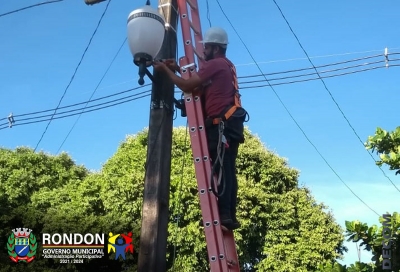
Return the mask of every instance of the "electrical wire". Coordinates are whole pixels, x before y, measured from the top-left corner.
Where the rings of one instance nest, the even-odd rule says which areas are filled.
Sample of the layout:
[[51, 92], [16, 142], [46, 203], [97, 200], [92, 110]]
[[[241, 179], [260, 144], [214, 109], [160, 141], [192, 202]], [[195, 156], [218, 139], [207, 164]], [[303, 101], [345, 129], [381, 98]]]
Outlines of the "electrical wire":
[[[111, 107], [123, 104], [132, 101], [147, 97], [151, 95], [150, 90], [147, 90], [149, 91], [145, 91], [149, 94], [144, 94], [140, 96], [136, 95], [133, 96], [139, 96], [137, 97], [132, 98], [122, 101], [121, 101], [107, 105], [100, 107], [88, 110], [86, 109], [85, 111], [81, 112], [73, 113], [65, 115], [40, 120], [32, 121], [21, 123], [17, 123], [12, 126], [18, 126], [43, 122], [51, 120], [62, 119], [68, 117], [91, 112]], [[0, 131], [1, 130], [8, 128], [7, 126], [2, 126], [4, 127], [0, 127]], [[69, 112], [65, 112], [63, 113], [68, 113], [73, 111], [67, 111]]]
[[[357, 54], [364, 54], [366, 53], [379, 52], [383, 50], [368, 50], [366, 51], [360, 51], [341, 53], [333, 54], [314, 56], [310, 56], [311, 59], [318, 58], [324, 58], [341, 56]], [[259, 61], [258, 64], [264, 64], [282, 62], [286, 62], [302, 60], [307, 60], [307, 58], [292, 58], [290, 59], [277, 60], [263, 61]], [[254, 63], [244, 63], [242, 64], [238, 64], [234, 65], [237, 67], [244, 66], [254, 65]], [[400, 47], [395, 47], [397, 48], [388, 48], [389, 51], [393, 50], [397, 50], [400, 49]]]
[[[124, 39], [124, 40], [117, 51], [109, 65], [101, 78], [98, 83], [85, 105], [86, 106], [82, 109], [82, 113], [84, 111], [98, 89], [100, 85], [110, 69], [115, 60], [119, 54], [122, 48], [126, 42], [127, 40], [127, 38]], [[58, 149], [56, 153], [58, 154], [60, 150], [66, 141], [78, 122], [82, 114], [79, 114], [77, 118], [72, 126], [64, 139]]]
[[[268, 86], [273, 86], [289, 84], [304, 82], [315, 80], [320, 80], [320, 78], [329, 78], [347, 75], [363, 72], [379, 69], [386, 68], [385, 66], [374, 66], [376, 67], [367, 68], [355, 71], [343, 73], [332, 75], [328, 75], [321, 77], [317, 77], [306, 79], [290, 81], [277, 83], [270, 83], [272, 84], [253, 86], [255, 85], [240, 87], [240, 89], [256, 88]], [[264, 82], [267, 80], [258, 80], [260, 81], [244, 82], [239, 82], [239, 86], [241, 86], [241, 84], [252, 83], [260, 82]], [[400, 64], [393, 64], [395, 65], [391, 65], [391, 67], [396, 67], [400, 66]], [[273, 80], [278, 80], [276, 79], [270, 79]]]
[[[95, 104], [96, 105], [87, 106], [83, 108], [72, 109], [61, 112], [57, 112], [56, 114], [47, 114], [39, 116], [31, 117], [27, 117], [19, 119], [17, 119], [18, 122], [31, 120], [40, 119], [53, 116], [64, 115], [68, 113], [75, 112], [75, 113], [73, 115], [69, 115], [72, 116], [77, 115], [80, 113], [76, 113], [77, 111], [81, 111], [84, 113], [86, 112], [85, 109], [89, 108], [91, 109], [110, 104], [114, 102], [119, 102], [129, 100], [127, 101], [131, 101], [130, 98], [135, 97], [140, 95], [144, 95], [143, 97], [145, 97], [150, 94], [145, 95], [144, 96], [145, 93], [149, 93], [152, 91], [149, 90], [127, 96], [120, 98], [119, 98], [104, 102]], [[8, 123], [2, 123], [0, 126], [4, 126]], [[51, 119], [47, 119], [45, 120], [49, 120]], [[15, 124], [12, 126], [16, 126]], [[1, 129], [3, 128], [5, 127], [1, 127]], [[81, 104], [83, 103], [78, 103]]]
[[[154, 145], [149, 142], [148, 147], [149, 146], [154, 146], [154, 148], [150, 150], [148, 150], [147, 155], [148, 160], [147, 158], [145, 165], [145, 176], [147, 176], [148, 170], [148, 164], [149, 158], [151, 158], [155, 150], [156, 149]], [[162, 119], [158, 128], [157, 132], [155, 133], [155, 137], [152, 139], [155, 139], [156, 142], [158, 138], [165, 121], [166, 121], [166, 114], [162, 114]], [[164, 109], [170, 111], [174, 111], [165, 107]], [[150, 141], [150, 134], [148, 134], [149, 141]]]
[[[61, 116], [34, 121], [27, 122], [15, 124], [14, 123], [13, 127], [18, 126], [26, 125], [30, 124], [34, 124], [43, 122], [51, 120], [62, 119], [67, 117], [74, 116], [81, 114], [95, 111], [112, 107], [116, 106], [132, 101], [152, 95], [150, 93], [148, 90], [149, 93], [136, 97], [132, 98], [122, 101], [108, 105], [101, 107], [96, 108], [94, 109], [86, 110], [83, 112], [81, 112], [73, 113]], [[4, 127], [0, 127], [0, 131], [1, 130], [8, 128], [7, 126], [2, 126]]]
[[[381, 62], [382, 61], [377, 61], [379, 62], [369, 63], [364, 65], [350, 66], [349, 67], [333, 69], [319, 72], [319, 73], [314, 72], [312, 73], [308, 73], [296, 75], [287, 76], [283, 77], [274, 78], [270, 78], [269, 81], [274, 81], [279, 80], [296, 78], [303, 77], [311, 76], [321, 74], [335, 72], [343, 70], [350, 69], [357, 67], [374, 64]], [[243, 84], [250, 83], [254, 83], [262, 81], [264, 81], [263, 79], [261, 80], [257, 80], [241, 82]], [[320, 78], [319, 76], [318, 79]]]
[[[315, 66], [317, 68], [325, 68], [331, 66], [336, 66], [342, 64], [346, 64], [348, 63], [362, 61], [367, 59], [371, 59], [381, 57], [383, 58], [379, 61], [372, 62], [373, 63], [377, 63], [381, 62], [386, 64], [385, 60], [384, 59], [384, 54], [377, 54], [379, 55], [368, 56], [360, 58], [342, 61], [341, 62], [337, 62]], [[303, 71], [310, 70], [314, 70], [314, 67], [306, 67], [308, 68], [303, 68], [288, 70], [276, 72], [269, 73], [265, 73], [263, 74], [267, 76], [276, 75]], [[349, 66], [347, 67], [352, 67], [352, 68], [371, 64], [371, 62], [368, 63], [363, 62], [363, 63], [357, 65]], [[263, 75], [254, 75], [250, 76], [240, 76], [237, 78], [244, 78], [261, 76]], [[395, 55], [399, 55], [400, 53], [397, 52], [388, 54], [388, 56]], [[343, 69], [349, 69], [346, 67], [344, 68], [337, 68], [338, 70]], [[400, 59], [398, 59], [393, 59], [390, 61], [396, 61]]]
[[[162, 114], [162, 119], [159, 126], [154, 138], [156, 141], [158, 138], [164, 123], [166, 119], [166, 114]], [[155, 149], [154, 147], [152, 150], [148, 150], [147, 154], [147, 158], [145, 166], [145, 176], [147, 176], [148, 169], [148, 165], [147, 163], [149, 158], [151, 158]], [[161, 6], [162, 13], [164, 17], [167, 17], [164, 9], [165, 5], [159, 5], [159, 9]], [[171, 5], [172, 8], [177, 12], [178, 12], [176, 7], [173, 5]], [[168, 109], [168, 107], [165, 107], [165, 109], [171, 111], [173, 114], [174, 109]], [[176, 55], [178, 51], [178, 48], [176, 48]], [[178, 15], [176, 19], [177, 21], [178, 19]], [[150, 134], [148, 134], [148, 137], [150, 137]], [[150, 142], [148, 146], [151, 146]], [[154, 101], [150, 102], [153, 103], [153, 102]]]
[[[240, 79], [245, 78], [263, 77], [264, 76], [283, 74], [299, 71], [308, 70], [314, 68], [300, 68], [302, 69], [290, 70], [276, 72], [260, 74], [250, 75], [237, 77]], [[381, 68], [384, 66], [378, 66], [372, 68], [353, 71], [348, 73], [342, 73], [334, 75], [328, 76], [331, 77], [346, 75]], [[350, 60], [329, 64], [322, 65], [316, 67], [326, 67], [341, 64], [352, 62], [377, 56], [370, 56], [360, 59]], [[109, 97], [134, 90], [139, 88], [134, 88], [128, 90], [111, 95], [88, 101], [90, 102]], [[20, 117], [22, 116], [41, 113], [49, 111], [53, 111], [56, 109], [47, 110], [30, 113], [17, 115], [12, 115], [15, 117]], [[319, 78], [313, 78], [309, 79], [296, 81], [290, 81], [286, 83], [272, 84], [273, 85], [287, 84], [306, 81], [313, 80]], [[238, 82], [240, 85], [259, 82], [265, 82], [264, 78], [263, 80]], [[309, 75], [307, 74], [301, 74], [299, 75], [295, 75], [285, 78], [287, 79], [299, 77]], [[85, 104], [86, 102], [79, 103], [64, 107], [59, 107], [59, 109], [70, 107], [81, 104]], [[351, 67], [360, 67], [365, 66], [365, 63], [364, 63]], [[275, 81], [273, 80], [284, 79], [283, 78], [270, 78], [269, 81]], [[348, 67], [338, 69], [334, 69], [337, 71], [348, 69]], [[7, 120], [7, 116], [3, 118], [0, 118], [0, 121]], [[333, 69], [329, 71], [323, 71], [320, 73], [325, 73], [333, 71]], [[399, 59], [392, 59], [391, 62], [398, 61]], [[399, 66], [391, 64], [391, 67]], [[150, 85], [145, 85], [141, 87], [149, 86]], [[394, 55], [399, 53], [391, 53]], [[111, 86], [119, 85], [115, 84]]]
[[[176, 209], [175, 207], [175, 212], [176, 214], [178, 210], [178, 214], [176, 217], [176, 231], [178, 231], [181, 214], [180, 214], [179, 210], [181, 206], [182, 191], [183, 185], [183, 178], [185, 165], [187, 152], [188, 150], [187, 144], [188, 132], [188, 120], [186, 123], [186, 131], [184, 141], [184, 153], [182, 157], [181, 176], [179, 186], [178, 198], [176, 202], [177, 204]], [[177, 252], [176, 245], [176, 239], [175, 242], [173, 253], [173, 261], [172, 261], [174, 264], [176, 257], [176, 250]]]
[[[274, 3], [278, 9], [282, 17], [286, 23], [299, 45], [302, 50], [310, 63], [313, 67], [322, 83], [325, 89], [328, 93], [330, 97], [346, 121], [348, 125], [356, 136], [363, 147], [363, 148], [370, 156], [373, 160], [376, 166], [376, 162], [377, 162], [370, 152], [367, 150], [365, 148], [364, 142], [363, 142], [358, 134], [341, 108], [331, 92], [328, 88], [325, 82], [318, 71], [299, 39], [284, 14], [282, 10], [276, 1], [277, 0], [273, 0]], [[384, 175], [391, 183], [396, 189], [399, 193], [400, 191], [400, 190], [394, 183], [385, 173], [382, 169], [378, 166]]]
[[209, 25], [210, 29], [211, 27], [212, 26], [210, 13], [209, 2], [210, 1], [206, 0], [206, 6], [207, 14], [207, 18]]
[[[383, 61], [376, 61], [374, 62], [361, 64], [355, 65], [339, 68], [328, 70], [320, 71], [319, 73], [315, 72], [309, 73], [303, 73], [305, 74], [287, 76], [273, 79], [270, 78], [269, 81], [278, 80], [295, 78], [307, 76], [318, 75], [322, 74], [335, 72], [345, 70], [356, 68], [364, 66], [367, 66], [375, 64], [382, 62]], [[253, 83], [251, 82], [244, 82], [247, 83]], [[259, 82], [257, 81], [252, 81], [255, 82]], [[266, 75], [268, 74], [263, 74]], [[263, 75], [258, 75], [261, 76]]]
[[[267, 76], [284, 74], [291, 73], [313, 69], [311, 66], [306, 68], [295, 69], [268, 73], [258, 74], [242, 76], [239, 76], [238, 79], [254, 78]], [[57, 109], [61, 109], [71, 107], [89, 102], [93, 102], [99, 100], [117, 95], [141, 88], [151, 84], [148, 84], [143, 86], [126, 90], [126, 91], [119, 92], [114, 94], [91, 100], [91, 99], [85, 102], [78, 103], [67, 106], [60, 107]], [[317, 66], [315, 67], [320, 68], [334, 66], [347, 63], [354, 62], [361, 60], [369, 59], [381, 56], [382, 55], [376, 55], [355, 59], [349, 60]], [[334, 75], [330, 75], [329, 77], [341, 76], [376, 69], [384, 67], [382, 66], [378, 66], [372, 68], [353, 71], [348, 73], [342, 73]], [[13, 115], [13, 117], [20, 117], [28, 115], [32, 115], [57, 110], [55, 109], [46, 110], [23, 114]], [[318, 79], [319, 78], [313, 78], [309, 79], [295, 81], [291, 81], [277, 84], [270, 84], [273, 85], [289, 84], [294, 83], [301, 82]], [[239, 82], [239, 85], [249, 84], [254, 83], [261, 82], [265, 82], [265, 78], [261, 80], [251, 81], [243, 81]], [[309, 74], [297, 74], [297, 75], [289, 76], [284, 78], [286, 79], [301, 77]], [[355, 68], [359, 67], [366, 66], [366, 63], [362, 63], [362, 64], [351, 66]], [[283, 79], [284, 77], [280, 78], [270, 78], [269, 80], [270, 82], [276, 80]], [[337, 71], [348, 69], [348, 67], [334, 69]], [[0, 121], [7, 120], [7, 116], [3, 118], [0, 118]], [[400, 59], [392, 59], [390, 63], [400, 60]], [[400, 53], [390, 53], [389, 55], [396, 55], [400, 54]], [[321, 73], [329, 72], [334, 70], [328, 71], [322, 71]], [[394, 67], [398, 65], [391, 64], [391, 67]], [[121, 85], [119, 84], [114, 84], [110, 86]], [[252, 86], [248, 87], [240, 87], [243, 88], [251, 88]], [[126, 81], [122, 83], [130, 82], [131, 81]], [[384, 63], [383, 59], [381, 63]]]
[[[350, 192], [368, 208], [377, 215], [379, 216], [379, 214], [364, 201], [355, 193], [339, 175], [333, 168], [325, 158], [319, 150], [310, 139], [302, 128], [290, 112], [278, 94], [275, 90], [274, 87], [269, 84], [269, 86], [279, 101], [291, 118], [296, 125], [302, 133], [306, 139], [311, 145], [331, 170], [345, 186]], [[220, 8], [223, 14], [235, 32], [242, 43], [246, 49], [248, 53], [262, 74], [262, 71], [260, 67], [257, 63], [247, 46], [228, 17], [220, 4], [218, 0], [216, 0], [216, 1]], [[266, 81], [269, 83], [268, 79], [264, 76]]]
[[[76, 106], [85, 104], [89, 102], [93, 102], [116, 96], [146, 87], [150, 86], [152, 84], [145, 84], [145, 85], [133, 88], [119, 92], [109, 95], [94, 99], [87, 101], [76, 103], [69, 105], [60, 107], [57, 109], [63, 109], [70, 108]], [[36, 112], [21, 114], [17, 115], [13, 115], [14, 118], [26, 116], [35, 115], [41, 113], [50, 112], [56, 110], [54, 109], [47, 109], [49, 110], [36, 111]], [[0, 121], [8, 119], [6, 118], [2, 118]], [[144, 91], [146, 92], [150, 92], [149, 89], [148, 91]], [[2, 125], [6, 124], [7, 123], [3, 123]], [[21, 119], [24, 120], [26, 119]]]
[[[81, 114], [98, 110], [125, 103], [145, 97], [151, 95], [149, 94], [121, 102], [90, 110], [85, 111], [87, 104], [90, 100], [87, 101], [85, 106], [80, 113], [76, 113], [69, 115], [54, 118], [57, 110], [61, 108], [59, 106], [66, 92], [73, 80], [75, 75], [90, 44], [94, 35], [95, 34], [106, 11], [111, 0], [108, 3], [104, 12], [102, 15], [97, 27], [90, 40], [89, 44], [85, 50], [83, 55], [79, 63], [77, 68], [76, 68], [72, 78], [65, 91], [58, 105], [54, 111], [54, 113], [50, 119], [42, 120], [38, 121], [19, 124], [13, 125], [16, 126], [31, 123], [41, 122], [46, 121], [50, 121], [46, 128], [46, 129], [38, 143], [35, 149], [37, 148], [46, 132], [49, 125], [53, 119], [58, 119], [65, 118], [71, 116], [77, 115], [81, 116]], [[42, 5], [54, 3], [58, 2], [62, 2], [64, 0], [55, 0], [53, 1], [49, 1], [40, 3], [9, 12], [0, 15], [2, 17], [14, 13], [24, 10]], [[304, 135], [306, 136], [303, 130], [301, 128], [292, 116], [284, 104], [283, 105]], [[228, 20], [232, 27], [233, 27], [232, 23], [229, 20], [222, 8], [218, 0], [217, 2], [225, 16]], [[340, 110], [356, 134], [362, 144], [363, 143], [358, 135], [347, 119], [342, 111]], [[307, 59], [311, 62], [310, 58], [302, 46], [301, 46], [307, 56]], [[362, 70], [363, 71], [374, 69], [383, 68], [381, 67], [376, 67], [368, 69]], [[254, 62], [261, 71], [260, 67], [253, 57], [252, 58]], [[275, 0], [273, 0], [277, 6], [283, 16], [284, 16], [278, 5]], [[307, 136], [306, 137], [309, 141], [314, 147], [321, 156], [322, 156], [316, 148], [310, 141]], [[338, 176], [335, 171], [331, 168], [326, 160], [322, 157], [328, 165], [335, 173]], [[267, 78], [263, 75], [265, 78], [265, 82], [269, 82]], [[350, 188], [345, 184], [348, 189], [354, 194]], [[326, 78], [319, 75], [319, 79]], [[357, 195], [356, 197], [360, 200], [366, 205]], [[287, 21], [285, 17], [285, 19], [289, 27], [291, 27]], [[367, 205], [372, 211], [376, 213], [376, 212]], [[246, 45], [246, 50], [250, 53]], [[237, 35], [239, 35], [235, 29], [234, 29]], [[355, 72], [350, 72], [352, 73], [361, 72], [357, 71]], [[393, 184], [398, 191], [399, 189]], [[269, 84], [265, 86], [273, 86]], [[283, 103], [279, 97], [277, 98]], [[247, 87], [250, 88], [257, 88], [255, 87]], [[207, 9], [208, 7], [208, 0], [207, 2]], [[209, 21], [211, 27], [211, 22], [209, 19]], [[314, 69], [316, 68], [312, 63]], [[318, 73], [317, 69], [316, 71], [317, 75]], [[241, 40], [244, 43], [242, 39], [239, 37]], [[351, 74], [349, 73], [343, 73], [346, 74]], [[326, 77], [331, 77], [330, 75]], [[300, 82], [299, 80], [295, 82]], [[288, 82], [284, 84], [289, 84]], [[94, 93], [90, 96], [92, 97]], [[72, 126], [74, 127], [76, 123]], [[71, 132], [73, 128], [69, 131]], [[298, 41], [297, 35], [296, 38]], [[394, 65], [397, 66], [399, 65]], [[334, 75], [337, 76], [339, 75]], [[326, 87], [325, 83], [324, 84]]]
[[[324, 55], [316, 56], [312, 56], [309, 58], [324, 58], [331, 57], [348, 55], [357, 54], [363, 54], [373, 52], [378, 52], [383, 50], [368, 50], [366, 51], [360, 51], [341, 53]], [[291, 61], [304, 60], [308, 58], [293, 58], [291, 59], [276, 60], [264, 61], [259, 61], [258, 64], [266, 64], [270, 63], [287, 62]], [[99, 89], [99, 90], [105, 88], [132, 82], [138, 80], [136, 79], [132, 79], [127, 81], [126, 81], [106, 86]], [[243, 63], [241, 64], [235, 64], [236, 67], [243, 66], [247, 66], [254, 65], [254, 63]], [[389, 48], [387, 49], [391, 52], [391, 50], [396, 50], [400, 49], [400, 47], [398, 48]], [[392, 53], [388, 53], [388, 57], [389, 56], [393, 54], [400, 54], [400, 53]], [[314, 69], [311, 67], [309, 68], [303, 68], [306, 69]], [[375, 55], [378, 56], [382, 56], [382, 54], [378, 54], [380, 55]], [[352, 61], [354, 60], [350, 60], [348, 61]], [[240, 76], [243, 77], [245, 76]]]
[[[269, 79], [269, 84], [254, 85], [253, 83], [266, 82], [265, 78], [261, 80], [243, 82], [239, 82], [240, 89], [251, 89], [269, 86], [274, 86], [286, 84], [290, 84], [309, 81], [314, 80], [319, 80], [318, 76], [313, 78], [303, 79], [299, 80], [273, 83], [270, 82], [277, 79], [275, 78]], [[72, 108], [77, 106], [86, 104], [86, 106], [79, 108], [72, 110], [77, 111], [82, 110], [86, 107], [88, 103], [92, 103], [112, 97], [120, 95], [126, 93], [131, 92], [144, 87], [150, 86], [150, 84], [146, 84], [146, 85], [138, 87], [133, 88], [113, 94], [90, 100], [61, 107], [58, 108], [58, 110]], [[50, 110], [45, 110], [22, 114], [17, 115], [13, 115], [14, 121], [18, 122], [35, 119], [39, 119], [45, 117], [52, 116], [44, 114], [43, 113], [54, 111], [54, 109], [48, 109]], [[367, 68], [365, 69], [343, 73], [331, 75], [324, 76], [323, 78], [334, 77], [352, 74], [367, 71], [376, 69], [385, 68], [385, 66], [379, 66], [377, 67]], [[113, 102], [118, 101], [132, 97], [132, 95], [123, 98], [111, 100], [107, 102], [102, 103], [91, 106], [91, 108]], [[7, 121], [0, 124], [0, 128], [4, 129], [8, 127], [9, 123], [6, 116], [5, 118], [0, 118], [0, 121]], [[263, 77], [269, 74], [259, 74], [257, 75], [244, 76], [241, 78]], [[395, 64], [391, 64], [391, 67], [395, 67], [400, 65]], [[30, 118], [21, 118], [19, 117], [34, 116]], [[63, 112], [59, 114], [64, 114], [67, 112]], [[43, 114], [39, 116], [34, 115]], [[181, 93], [178, 90], [177, 93]], [[273, 74], [278, 74], [276, 73], [270, 73]], [[55, 114], [58, 115], [58, 113]]]
[[15, 10], [11, 11], [1, 14], [0, 13], [0, 17], [4, 17], [4, 16], [19, 12], [24, 10], [36, 7], [43, 5], [55, 3], [64, 1], [62, 0], [51, 0], [53, 1], [48, 1], [35, 4], [28, 6]]
[[[109, 0], [102, 14], [94, 31], [92, 35], [89, 40], [88, 44], [85, 49], [78, 64], [75, 69], [71, 78], [67, 86], [64, 91], [63, 95], [61, 97], [55, 110], [54, 111], [53, 115], [54, 115], [59, 107], [69, 88], [72, 83], [79, 68], [82, 62], [85, 55], [88, 50], [95, 35], [108, 9], [109, 5], [111, 2], [111, 0]], [[35, 153], [37, 149], [47, 131], [49, 126], [53, 120], [53, 116], [50, 118], [48, 123], [45, 129], [35, 147], [34, 149]]]

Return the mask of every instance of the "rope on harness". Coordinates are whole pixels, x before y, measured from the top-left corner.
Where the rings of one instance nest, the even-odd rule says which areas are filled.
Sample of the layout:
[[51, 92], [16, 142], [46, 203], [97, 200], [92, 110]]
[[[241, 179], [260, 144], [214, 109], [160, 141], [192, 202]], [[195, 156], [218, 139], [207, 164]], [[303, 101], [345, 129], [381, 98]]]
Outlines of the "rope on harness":
[[[222, 196], [224, 194], [225, 190], [225, 179], [223, 163], [225, 152], [225, 148], [229, 146], [228, 145], [227, 141], [223, 133], [224, 133], [224, 122], [221, 120], [219, 124], [219, 133], [217, 149], [217, 154], [215, 162], [213, 162], [213, 165], [211, 173], [211, 179], [213, 183], [211, 187], [214, 194], [218, 197]], [[216, 162], [219, 162], [220, 169], [218, 174], [217, 185], [215, 183], [214, 173], [215, 173], [218, 163]], [[215, 189], [219, 187], [222, 188], [219, 192]]]

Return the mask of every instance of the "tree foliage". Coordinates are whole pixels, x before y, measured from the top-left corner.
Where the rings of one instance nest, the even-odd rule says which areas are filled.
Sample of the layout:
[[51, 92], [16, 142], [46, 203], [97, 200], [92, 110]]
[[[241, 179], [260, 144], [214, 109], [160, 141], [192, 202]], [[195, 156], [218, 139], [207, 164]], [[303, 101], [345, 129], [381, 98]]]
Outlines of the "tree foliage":
[[390, 170], [397, 170], [395, 174], [400, 174], [400, 127], [397, 127], [393, 132], [389, 132], [378, 127], [376, 131], [374, 136], [369, 136], [367, 141], [365, 145], [367, 149], [371, 149], [373, 153], [375, 151], [379, 154], [380, 160], [376, 164], [380, 166], [384, 164], [388, 165], [390, 168]]
[[[0, 245], [5, 250], [0, 253], [0, 271], [9, 272], [26, 270], [33, 271], [53, 271], [47, 264], [47, 260], [41, 260], [37, 259], [31, 264], [22, 264], [14, 265], [10, 264], [6, 247], [6, 241], [12, 230], [17, 227], [27, 227], [32, 228], [40, 243], [40, 234], [45, 223], [44, 218], [51, 206], [54, 195], [49, 193], [47, 198], [37, 204], [38, 196], [50, 192], [54, 192], [63, 191], [64, 186], [76, 186], [88, 175], [88, 171], [83, 167], [77, 166], [67, 154], [62, 154], [58, 156], [51, 156], [42, 152], [36, 154], [33, 150], [26, 148], [18, 148], [12, 151], [6, 149], [0, 148]], [[61, 271], [66, 268], [60, 267]], [[63, 198], [56, 201], [63, 201]], [[38, 248], [37, 253], [42, 249]]]
[[[0, 169], [0, 206], [4, 207], [0, 218], [1, 244], [5, 246], [5, 241], [11, 229], [17, 226], [31, 227], [37, 233], [67, 233], [71, 232], [88, 233], [119, 233], [132, 231], [135, 250], [133, 256], [129, 254], [125, 262], [95, 260], [87, 264], [62, 267], [50, 260], [36, 259], [29, 267], [29, 271], [119, 271], [123, 269], [135, 272], [140, 245], [139, 241], [147, 143], [147, 130], [126, 138], [98, 173], [90, 173], [83, 167], [75, 165], [68, 155], [51, 156], [41, 153], [34, 153], [31, 149], [1, 150]], [[316, 271], [318, 267], [332, 262], [344, 252], [342, 231], [325, 205], [316, 202], [307, 188], [298, 186], [298, 171], [289, 167], [286, 160], [267, 150], [257, 137], [246, 131], [246, 143], [240, 147], [237, 165], [239, 185], [238, 218], [242, 225], [235, 233], [242, 271]], [[172, 154], [170, 199], [169, 203], [170, 211], [167, 262], [170, 271], [208, 271], [206, 246], [203, 228], [198, 225], [202, 215], [199, 206], [197, 186], [188, 136], [184, 128], [175, 128], [174, 132]], [[27, 267], [10, 265], [0, 271], [21, 271], [16, 267], [27, 269]], [[0, 254], [1, 261], [7, 259], [6, 251]]]
[[[383, 241], [386, 245], [387, 243], [383, 236], [383, 232], [384, 228], [383, 225], [379, 226], [374, 225], [370, 226], [357, 220], [353, 221], [346, 221], [346, 236], [348, 237], [347, 241], [351, 241], [356, 243], [360, 243], [360, 247], [362, 247], [373, 254], [371, 261], [373, 261], [376, 267], [374, 271], [383, 271], [382, 266]], [[390, 219], [389, 226], [387, 226], [390, 230], [391, 236], [390, 240], [392, 241], [390, 249], [391, 251], [391, 263], [393, 271], [400, 271], [400, 243], [399, 239], [400, 231], [400, 215], [396, 212], [391, 215]], [[384, 221], [383, 216], [378, 219], [382, 224]]]
[[356, 262], [347, 267], [347, 265], [342, 265], [337, 262], [335, 262], [331, 263], [321, 264], [316, 272], [371, 272], [375, 271], [375, 265], [360, 262]]

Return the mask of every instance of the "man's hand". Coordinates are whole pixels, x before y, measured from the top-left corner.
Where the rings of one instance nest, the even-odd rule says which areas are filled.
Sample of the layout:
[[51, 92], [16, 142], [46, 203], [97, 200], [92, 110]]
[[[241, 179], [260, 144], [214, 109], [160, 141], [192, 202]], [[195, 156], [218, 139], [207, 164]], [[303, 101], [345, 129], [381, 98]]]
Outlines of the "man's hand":
[[154, 60], [153, 63], [154, 70], [161, 72], [168, 74], [167, 75], [177, 87], [181, 89], [183, 92], [188, 93], [192, 92], [194, 89], [202, 85], [202, 81], [197, 74], [193, 74], [190, 78], [186, 79], [184, 79], [174, 73], [177, 68], [179, 71], [179, 66], [177, 65], [175, 60], [168, 59], [166, 60]]
[[168, 68], [164, 62], [159, 60], [157, 60], [153, 62], [153, 65], [154, 69], [161, 72], [167, 70], [165, 69], [169, 69]]
[[166, 68], [168, 68], [174, 72], [176, 72], [174, 71], [180, 72], [180, 68], [177, 64], [175, 59], [164, 59], [162, 60], [155, 60], [153, 63], [153, 67], [158, 71], [165, 71]]
[[174, 71], [180, 72], [180, 68], [177, 64], [176, 60], [174, 59], [168, 59], [164, 60], [164, 61], [168, 68], [169, 68]]

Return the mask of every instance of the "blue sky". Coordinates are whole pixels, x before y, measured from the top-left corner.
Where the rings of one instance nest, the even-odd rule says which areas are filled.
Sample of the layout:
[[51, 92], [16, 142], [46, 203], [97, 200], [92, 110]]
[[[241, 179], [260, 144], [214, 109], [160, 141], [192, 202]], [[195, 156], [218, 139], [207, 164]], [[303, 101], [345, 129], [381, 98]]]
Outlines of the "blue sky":
[[[242, 89], [242, 103], [252, 116], [247, 124], [250, 130], [259, 136], [269, 149], [288, 159], [289, 164], [300, 171], [300, 183], [310, 188], [315, 199], [329, 206], [339, 224], [344, 225], [344, 221], [357, 219], [372, 224], [379, 224], [377, 216], [346, 188], [337, 175], [364, 201], [378, 213], [399, 211], [400, 194], [374, 163], [334, 102], [332, 96], [362, 141], [374, 133], [377, 126], [392, 131], [398, 124], [399, 70], [396, 53], [400, 52], [399, 21], [400, 2], [396, 1], [300, 1], [289, 0], [277, 2], [315, 66], [344, 62], [348, 63], [322, 68], [318, 71], [338, 69], [337, 74], [385, 65], [384, 48], [389, 48], [389, 67], [323, 79], [329, 94], [321, 80], [317, 80], [274, 86], [274, 90], [306, 135], [337, 174], [332, 171], [303, 134], [269, 87]], [[15, 115], [55, 108], [61, 97], [108, 2], [86, 7], [83, 1], [66, 0], [59, 3], [47, 5], [0, 17], [0, 119], [8, 116], [11, 112]], [[310, 67], [310, 64], [273, 1], [236, 1], [220, 0], [220, 4], [236, 30], [231, 27], [215, 0], [209, 0], [210, 21], [213, 26], [221, 26], [227, 30], [230, 40], [227, 55], [237, 65], [238, 77], [259, 74], [259, 68], [266, 74]], [[78, 164], [83, 164], [90, 169], [97, 170], [114, 152], [127, 135], [134, 134], [148, 126], [149, 96], [127, 103], [82, 115], [65, 143], [61, 145], [78, 116], [55, 120], [50, 125], [38, 149], [53, 154], [60, 149], [70, 154]], [[126, 36], [126, 18], [131, 11], [144, 5], [145, 1], [112, 1], [72, 83], [66, 93], [61, 106], [87, 101], [92, 94]], [[133, 63], [127, 44], [125, 44], [93, 97], [97, 98], [137, 87], [137, 68]], [[21, 146], [35, 147], [45, 129], [47, 122], [0, 129], [0, 146], [10, 148]], [[0, 14], [36, 3], [36, 0], [1, 1]], [[199, 1], [203, 31], [208, 28], [206, 1]], [[346, 244], [349, 248], [343, 263], [353, 263], [357, 257], [354, 244]], [[383, 167], [386, 174], [400, 188], [399, 178]], [[187, 121], [179, 116], [174, 122], [174, 126], [184, 126]], [[370, 255], [362, 251], [361, 261], [368, 262]], [[179, 38], [179, 56], [183, 55], [181, 38]], [[129, 93], [133, 94], [150, 89], [146, 87]], [[237, 35], [237, 31], [253, 57], [249, 53]], [[278, 74], [267, 79], [295, 74]], [[239, 83], [254, 79], [241, 78]], [[350, 69], [343, 69], [352, 65], [357, 67]], [[240, 87], [251, 87], [250, 83]], [[157, 1], [151, 1], [155, 8]], [[253, 62], [254, 57], [259, 67]]]

